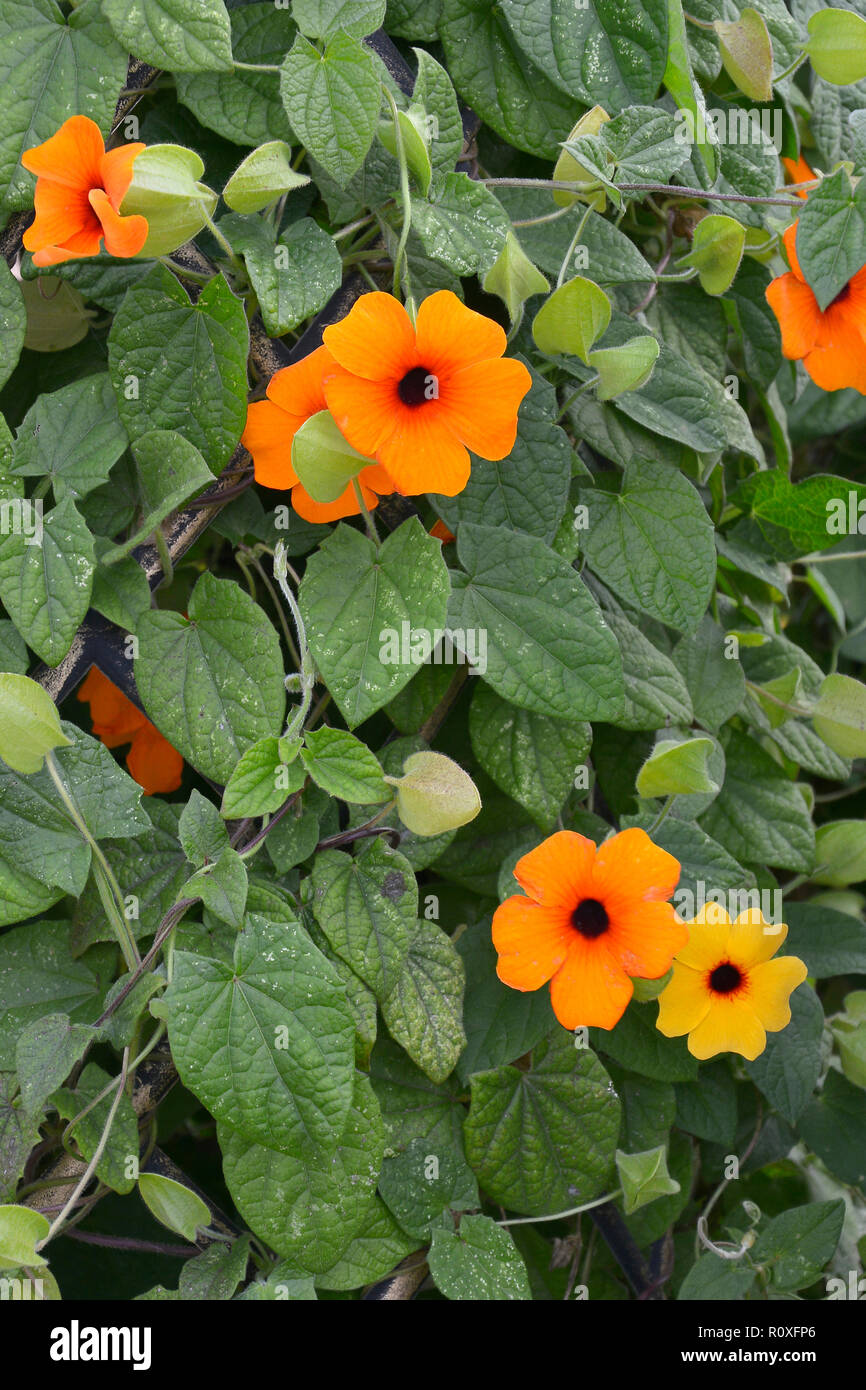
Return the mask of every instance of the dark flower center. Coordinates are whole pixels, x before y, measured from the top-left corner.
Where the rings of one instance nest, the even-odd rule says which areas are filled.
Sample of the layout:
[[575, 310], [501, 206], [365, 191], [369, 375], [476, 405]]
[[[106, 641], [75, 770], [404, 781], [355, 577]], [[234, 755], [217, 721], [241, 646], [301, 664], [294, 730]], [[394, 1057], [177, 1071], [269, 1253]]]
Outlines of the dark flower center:
[[587, 939], [595, 939], [608, 930], [609, 924], [609, 917], [603, 904], [597, 900], [588, 898], [580, 902], [572, 914], [571, 921], [576, 930]]
[[739, 969], [728, 961], [716, 967], [711, 973], [709, 981], [711, 989], [716, 993], [725, 995], [731, 993], [738, 988], [742, 981], [742, 975]]
[[426, 366], [417, 366], [409, 371], [400, 381], [397, 388], [399, 398], [404, 405], [411, 406], [417, 406], [435, 398], [435, 390], [436, 382], [435, 377]]

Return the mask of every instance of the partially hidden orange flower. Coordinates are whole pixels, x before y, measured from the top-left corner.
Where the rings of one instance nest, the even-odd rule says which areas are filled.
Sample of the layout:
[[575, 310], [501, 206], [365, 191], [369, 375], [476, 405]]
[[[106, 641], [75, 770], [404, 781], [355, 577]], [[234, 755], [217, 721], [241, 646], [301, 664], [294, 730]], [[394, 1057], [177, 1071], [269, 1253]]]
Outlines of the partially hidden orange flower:
[[25, 248], [33, 252], [34, 266], [52, 266], [71, 259], [98, 256], [103, 238], [106, 251], [114, 257], [131, 258], [141, 251], [148, 234], [148, 220], [140, 215], [120, 216], [120, 205], [131, 183], [134, 160], [146, 147], [141, 143], [128, 143], [107, 152], [98, 126], [86, 116], [72, 116], [45, 142], [24, 152], [20, 161], [27, 170], [37, 175], [35, 198], [36, 219], [22, 236]]
[[[783, 156], [781, 161], [788, 175], [788, 183], [795, 184], [807, 182], [815, 179], [816, 175], [801, 154], [797, 160]], [[803, 199], [808, 198], [807, 190], [797, 189], [795, 195]]]
[[654, 844], [642, 829], [630, 828], [614, 835], [598, 847], [590, 839], [569, 830], [555, 833], [518, 861], [513, 874], [528, 896], [511, 896], [493, 913], [493, 942], [499, 955], [497, 974], [505, 984], [523, 991], [536, 990], [549, 981], [553, 1010], [560, 1023], [568, 1029], [589, 1025], [613, 1029], [633, 995], [633, 978], [658, 979], [668, 972], [675, 954], [688, 942], [688, 932], [668, 901], [681, 875], [678, 860]]
[[[309, 522], [328, 522], [360, 513], [357, 496], [351, 481], [336, 501], [329, 503], [316, 502], [299, 481], [291, 462], [292, 442], [297, 431], [310, 417], [327, 408], [322, 376], [337, 367], [326, 347], [321, 347], [300, 361], [277, 372], [268, 383], [266, 401], [250, 403], [242, 442], [253, 458], [256, 482], [268, 488], [290, 490], [293, 509]], [[377, 464], [362, 468], [358, 478], [365, 504], [371, 510], [378, 504], [378, 496], [393, 493], [394, 486], [385, 469]]]
[[503, 358], [507, 336], [496, 322], [466, 307], [453, 292], [444, 289], [427, 296], [419, 307], [415, 327], [403, 305], [389, 293], [371, 292], [361, 296], [343, 320], [324, 329], [323, 340], [337, 366], [324, 377], [327, 406], [348, 443], [384, 466], [401, 495], [429, 492], [454, 496], [466, 486], [470, 471], [469, 450], [489, 461], [506, 457], [515, 443], [518, 407], [532, 384], [530, 373], [520, 361]]
[[797, 221], [784, 232], [784, 241], [791, 270], [770, 282], [765, 295], [781, 327], [783, 356], [791, 360], [802, 360], [807, 373], [820, 388], [829, 391], [852, 387], [866, 395], [866, 265], [853, 276], [827, 308], [822, 311], [802, 272], [796, 252]]
[[451, 544], [455, 541], [456, 537], [440, 518], [430, 527], [430, 535], [442, 541], [443, 545]]
[[147, 718], [102, 671], [93, 666], [77, 691], [78, 699], [89, 704], [94, 734], [109, 750], [127, 744], [131, 744], [126, 760], [129, 773], [148, 795], [174, 791], [180, 786], [184, 760]]

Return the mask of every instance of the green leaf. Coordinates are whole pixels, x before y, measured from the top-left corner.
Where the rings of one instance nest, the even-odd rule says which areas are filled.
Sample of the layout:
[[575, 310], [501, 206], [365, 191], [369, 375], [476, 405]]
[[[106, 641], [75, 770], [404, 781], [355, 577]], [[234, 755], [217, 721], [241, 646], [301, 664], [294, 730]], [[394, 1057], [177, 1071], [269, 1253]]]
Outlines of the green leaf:
[[809, 38], [807, 48], [809, 59], [817, 75], [825, 81], [842, 86], [859, 82], [866, 77], [866, 18], [858, 13], [830, 7], [809, 15], [808, 27]]
[[199, 868], [209, 861], [215, 862], [229, 845], [228, 833], [216, 807], [197, 790], [193, 790], [187, 803], [181, 812], [177, 828], [179, 840], [189, 862]]
[[680, 259], [678, 264], [697, 267], [701, 286], [706, 293], [715, 296], [725, 293], [734, 281], [742, 260], [746, 236], [745, 227], [734, 218], [722, 215], [711, 214], [701, 220], [695, 228], [692, 244], [692, 251]]
[[381, 1199], [377, 1195], [368, 1209], [363, 1225], [334, 1265], [324, 1274], [317, 1277], [317, 1286], [321, 1289], [341, 1291], [360, 1288], [381, 1279], [397, 1266], [400, 1261], [417, 1247], [417, 1242], [403, 1232]]
[[636, 337], [614, 348], [597, 349], [589, 353], [588, 364], [599, 373], [597, 396], [600, 401], [607, 401], [627, 391], [637, 390], [649, 380], [660, 352], [660, 345], [654, 337], [645, 334]]
[[[94, 1063], [88, 1063], [78, 1078], [74, 1090], [65, 1088], [54, 1093], [52, 1103], [62, 1118], [68, 1121], [77, 1118], [87, 1107], [91, 1106], [75, 1126], [70, 1137], [88, 1163], [93, 1159], [102, 1142], [116, 1093], [111, 1083], [119, 1083], [119, 1076], [113, 1076]], [[140, 1147], [137, 1118], [129, 1097], [122, 1093], [108, 1133], [108, 1139], [96, 1164], [96, 1173], [99, 1179], [117, 1193], [127, 1194], [135, 1187]], [[108, 1087], [108, 1091], [100, 1101], [95, 1100]]]
[[486, 681], [508, 702], [552, 718], [615, 720], [622, 709], [623, 690], [618, 647], [593, 600], [571, 566], [536, 538], [464, 522], [460, 527], [457, 545], [459, 559], [467, 573], [454, 572], [449, 628], [487, 632]]
[[78, 960], [71, 955], [69, 940], [69, 923], [62, 921], [40, 921], [6, 932], [0, 940], [0, 981], [3, 1006], [0, 1012], [0, 1069], [14, 1071], [16, 1042], [26, 1028], [49, 1014], [64, 1013], [75, 1023], [92, 1024], [103, 1011], [103, 996], [116, 968], [116, 948], [97, 947]]
[[509, 230], [504, 244], [495, 262], [482, 281], [485, 293], [498, 295], [506, 304], [512, 322], [516, 321], [526, 300], [534, 295], [547, 293], [550, 287], [546, 278], [531, 261], [523, 250], [514, 232]]
[[[20, 528], [0, 537], [0, 600], [29, 646], [50, 666], [56, 666], [66, 654], [90, 604], [95, 561], [93, 537], [71, 498], [68, 494], [60, 503], [43, 516], [32, 506], [29, 535]], [[35, 540], [41, 526], [41, 540]]]
[[531, 1300], [532, 1294], [524, 1262], [509, 1232], [495, 1223], [491, 1217], [467, 1215], [461, 1221], [456, 1231], [434, 1229], [428, 1259], [431, 1275], [438, 1290], [448, 1299], [486, 1301]]
[[103, 9], [117, 37], [131, 53], [146, 63], [173, 72], [227, 71], [232, 69], [231, 37], [228, 13], [222, 0], [138, 0], [132, 7], [121, 0], [103, 0]]
[[97, 1036], [93, 1028], [80, 1024], [72, 1024], [66, 1013], [52, 1013], [31, 1022], [18, 1037], [16, 1048], [16, 1070], [21, 1090], [22, 1103], [31, 1114], [40, 1114], [45, 1100], [64, 1080]]
[[522, 1057], [554, 1030], [556, 1026], [549, 999], [549, 992], [545, 990], [524, 993], [508, 988], [496, 976], [497, 955], [490, 936], [489, 923], [485, 922], [462, 933], [457, 942], [457, 949], [464, 962], [466, 973], [464, 1013], [467, 1024], [467, 1044], [457, 1063], [456, 1074], [464, 1085], [474, 1073], [491, 1070]]
[[182, 1236], [191, 1243], [197, 1242], [199, 1229], [208, 1227], [211, 1223], [211, 1213], [207, 1205], [194, 1191], [173, 1179], [160, 1173], [144, 1172], [139, 1175], [138, 1186], [142, 1199], [155, 1218], [163, 1225]]
[[354, 858], [339, 849], [320, 852], [315, 858], [311, 879], [315, 917], [334, 951], [373, 990], [380, 1002], [386, 999], [396, 987], [405, 967], [417, 916], [418, 892], [414, 874], [406, 858], [377, 837]]
[[0, 387], [4, 386], [18, 362], [28, 329], [27, 311], [21, 288], [4, 261], [0, 267]]
[[21, 153], [51, 138], [72, 112], [89, 117], [107, 134], [127, 71], [128, 51], [116, 41], [97, 0], [84, 0], [66, 18], [54, 0], [4, 0], [0, 22], [0, 206], [10, 210], [29, 208], [33, 200], [34, 177], [20, 166]]
[[[805, 202], [798, 221], [796, 239], [797, 257], [806, 280], [823, 313], [863, 264], [864, 244], [866, 237], [866, 190], [861, 182], [855, 191], [846, 169], [840, 169], [822, 181]], [[866, 20], [862, 21], [865, 30]]]
[[[153, 797], [146, 802], [146, 830], [129, 838], [103, 840], [101, 845], [128, 905], [129, 924], [137, 936], [152, 935], [168, 908], [173, 904], [189, 870], [184, 854], [178, 843], [178, 815], [180, 808]], [[114, 933], [107, 922], [96, 886], [92, 878], [73, 909], [75, 947], [80, 951], [92, 941], [114, 940]], [[139, 915], [132, 915], [131, 908]]]
[[724, 741], [726, 773], [722, 791], [701, 819], [704, 829], [736, 857], [748, 860], [754, 858], [755, 846], [760, 845], [762, 862], [772, 866], [800, 871], [809, 871], [814, 863], [815, 831], [806, 805], [796, 786], [782, 773], [774, 759], [752, 739], [732, 730]]
[[696, 628], [707, 606], [715, 582], [716, 564], [713, 524], [695, 488], [682, 474], [661, 463], [648, 461], [628, 465], [619, 494], [597, 490], [580, 492], [589, 507], [590, 526], [582, 536], [582, 546], [591, 569], [625, 601], [647, 615], [686, 632]]
[[0, 1202], [14, 1201], [19, 1181], [31, 1153], [40, 1140], [41, 1111], [34, 1115], [29, 1115], [21, 1103], [17, 1081], [13, 1072], [0, 1076]]
[[140, 620], [151, 607], [151, 591], [146, 573], [133, 556], [126, 556], [108, 566], [104, 559], [115, 547], [103, 537], [94, 537], [97, 566], [94, 574], [91, 602], [93, 608], [125, 631], [131, 633], [137, 631]]
[[241, 215], [260, 211], [276, 199], [294, 189], [309, 184], [310, 176], [295, 171], [291, 164], [291, 149], [284, 141], [276, 140], [262, 144], [243, 160], [224, 187], [222, 196], [228, 207]]
[[380, 1189], [383, 1199], [404, 1229], [417, 1240], [428, 1240], [433, 1230], [454, 1225], [453, 1214], [480, 1206], [477, 1182], [464, 1157], [459, 1143], [437, 1144], [431, 1138], [418, 1137], [410, 1142], [403, 1151], [385, 1160], [380, 1177]]
[[439, 34], [444, 48], [448, 71], [461, 95], [492, 129], [517, 148], [549, 160], [556, 159], [562, 141], [574, 123], [574, 104], [542, 69], [530, 60], [519, 45], [500, 6], [492, 0], [443, 0]]
[[649, 757], [640, 769], [636, 781], [636, 788], [640, 796], [649, 798], [718, 791], [718, 783], [711, 777], [709, 758], [714, 746], [709, 738], [695, 737], [680, 741], [669, 739], [660, 740], [654, 747]]
[[826, 677], [821, 686], [817, 702], [813, 709], [812, 718], [815, 729], [827, 745], [835, 752], [846, 758], [866, 757], [866, 686], [849, 676], [835, 673]]
[[861, 920], [815, 902], [790, 902], [785, 904], [785, 920], [789, 928], [785, 944], [785, 952], [799, 956], [805, 961], [810, 975], [819, 978], [850, 974], [866, 974], [866, 926]]
[[730, 1147], [735, 1141], [737, 1126], [737, 1087], [727, 1062], [719, 1061], [702, 1067], [698, 1080], [675, 1085], [676, 1103], [676, 1124], [678, 1128], [703, 1139]]
[[320, 310], [339, 287], [341, 279], [341, 265], [339, 253], [333, 240], [312, 218], [302, 218], [290, 224], [274, 243], [273, 233], [259, 217], [226, 216], [220, 220], [220, 227], [236, 251], [241, 251], [258, 299], [266, 329], [270, 336], [281, 336]]
[[[820, 1000], [808, 985], [802, 984], [790, 995], [791, 1021], [782, 1031], [768, 1034], [766, 1048], [755, 1060], [744, 1062], [746, 1071], [770, 1104], [792, 1125], [796, 1123], [815, 1089], [822, 1067], [820, 1043], [824, 1027], [824, 1013]], [[779, 954], [790, 954], [790, 947], [787, 941]]]
[[[236, 144], [256, 146], [271, 140], [291, 141], [291, 131], [280, 100], [278, 73], [236, 69], [224, 72], [178, 73], [175, 82], [179, 101], [191, 111], [203, 125]], [[269, 3], [253, 3], [233, 8], [229, 13], [234, 58], [240, 62], [280, 65], [295, 33], [295, 27], [286, 12]]]
[[675, 1082], [692, 1080], [698, 1075], [698, 1062], [690, 1055], [684, 1038], [666, 1039], [656, 1028], [657, 1009], [655, 1003], [631, 1004], [613, 1030], [590, 1029], [590, 1042], [624, 1068], [655, 1080]]
[[329, 39], [341, 30], [359, 40], [382, 26], [385, 14], [385, 0], [293, 0], [293, 17], [302, 33], [311, 38]]
[[599, 1195], [610, 1181], [620, 1121], [620, 1103], [601, 1064], [591, 1052], [574, 1048], [572, 1035], [559, 1030], [552, 1041], [536, 1047], [529, 1072], [510, 1066], [475, 1074], [471, 1079], [472, 1100], [465, 1126], [466, 1155], [488, 1197], [511, 1210], [531, 1215], [545, 1215], [570, 1208]]
[[0, 1208], [0, 1269], [16, 1269], [22, 1266], [44, 1266], [48, 1262], [37, 1252], [36, 1247], [46, 1236], [50, 1227], [49, 1221], [42, 1213], [23, 1206], [5, 1205]]
[[411, 679], [416, 666], [383, 661], [382, 648], [390, 632], [399, 634], [404, 623], [428, 633], [444, 629], [450, 577], [437, 540], [427, 535], [417, 518], [411, 518], [388, 536], [377, 551], [370, 539], [346, 524], [338, 526], [309, 559], [300, 590], [300, 603], [316, 664], [347, 723], [353, 728], [390, 700]]
[[337, 32], [321, 54], [301, 33], [297, 36], [282, 65], [280, 76], [280, 93], [287, 116], [299, 139], [312, 155], [342, 187], [361, 166], [373, 140], [381, 102], [380, 82], [372, 55], [359, 40], [344, 32]]
[[665, 0], [642, 0], [625, 6], [615, 0], [591, 0], [585, 5], [576, 5], [570, 0], [544, 0], [529, 7], [520, 0], [503, 0], [503, 11], [518, 44], [528, 57], [562, 90], [589, 106], [598, 103], [610, 109], [655, 99], [664, 71], [667, 47], [667, 12]]
[[306, 1157], [294, 1151], [287, 1154], [254, 1142], [222, 1121], [219, 1132], [227, 1186], [245, 1221], [269, 1246], [301, 1268], [317, 1273], [329, 1270], [363, 1230], [371, 1209], [384, 1148], [384, 1132], [377, 1102], [368, 1080], [355, 1072], [347, 1116], [331, 1156], [325, 1164], [316, 1156]]
[[542, 353], [553, 355], [566, 353], [576, 356], [584, 363], [588, 363], [590, 350], [607, 329], [611, 316], [611, 300], [592, 280], [578, 275], [555, 290], [537, 313], [532, 326], [533, 339]]
[[671, 659], [685, 680], [692, 703], [695, 721], [715, 733], [740, 709], [746, 694], [745, 675], [737, 657], [726, 655], [731, 649], [724, 631], [706, 614], [696, 631], [680, 639], [671, 653]]
[[328, 410], [322, 410], [306, 419], [294, 435], [292, 441], [292, 466], [303, 486], [317, 502], [332, 503], [342, 495], [351, 479], [372, 462], [349, 445]]
[[145, 613], [139, 627], [139, 655], [135, 664], [136, 680], [146, 712], [167, 739], [197, 770], [221, 783], [227, 783], [241, 755], [262, 737], [279, 734], [285, 710], [285, 693], [279, 639], [267, 616], [234, 581], [218, 580], [204, 572], [189, 597], [189, 617], [167, 610]]
[[463, 1110], [457, 1103], [457, 1089], [453, 1078], [443, 1085], [435, 1085], [420, 1071], [395, 1042], [384, 1036], [378, 1040], [370, 1058], [371, 1077], [382, 1108], [388, 1143], [395, 1151], [404, 1148], [415, 1138], [428, 1140], [427, 1153], [431, 1144], [437, 1146], [436, 1151], [460, 1146]]
[[199, 450], [213, 468], [221, 468], [233, 452], [246, 422], [246, 365], [249, 337], [242, 301], [235, 297], [222, 275], [214, 276], [193, 306], [178, 280], [162, 267], [156, 268], [146, 282], [130, 288], [115, 318], [109, 337], [109, 367], [122, 420], [133, 443], [153, 429], [175, 429]]
[[51, 698], [39, 684], [22, 675], [2, 673], [0, 677], [0, 757], [14, 771], [27, 774], [39, 771], [43, 765], [46, 754], [56, 747], [69, 745], [70, 741], [62, 731], [56, 706]]
[[201, 898], [206, 909], [239, 932], [243, 927], [248, 888], [247, 872], [243, 859], [233, 848], [227, 846], [211, 867], [200, 870], [190, 878], [182, 891], [184, 896], [197, 896]]
[[666, 1145], [662, 1144], [651, 1149], [637, 1153], [627, 1153], [617, 1148], [615, 1157], [617, 1170], [623, 1193], [623, 1210], [627, 1216], [660, 1197], [680, 1192], [682, 1186], [668, 1173]]
[[[429, 194], [432, 177], [432, 168], [428, 146], [430, 138], [425, 111], [413, 102], [409, 110], [397, 110], [397, 120], [406, 166], [425, 198]], [[378, 133], [380, 142], [392, 157], [398, 158], [397, 131], [391, 118], [379, 122]]]
[[423, 748], [406, 757], [399, 778], [392, 775], [386, 779], [396, 788], [397, 814], [412, 836], [438, 838], [474, 820], [481, 810], [481, 798], [471, 777], [456, 763], [445, 755]]
[[814, 1283], [833, 1254], [838, 1243], [845, 1214], [845, 1202], [837, 1201], [815, 1202], [792, 1208], [769, 1220], [752, 1248], [751, 1254], [754, 1262], [771, 1267], [773, 1288], [785, 1291], [800, 1289]]
[[[662, 343], [652, 376], [639, 390], [626, 392], [617, 397], [616, 408], [633, 420], [669, 440], [673, 439], [699, 452], [713, 452], [727, 447], [728, 439], [724, 422], [724, 394], [720, 385], [691, 364], [676, 351]], [[619, 335], [624, 336], [629, 330], [622, 325]]]
[[282, 758], [280, 748], [281, 740], [274, 734], [259, 739], [244, 752], [231, 774], [224, 791], [220, 814], [226, 819], [263, 816], [279, 809], [291, 794], [299, 790], [304, 780], [304, 768], [301, 763], [293, 760], [288, 763]]
[[247, 1141], [279, 1146], [280, 1151], [320, 1162], [335, 1152], [350, 1110], [354, 1066], [353, 1025], [343, 987], [332, 967], [296, 923], [272, 924], [253, 914], [235, 944], [234, 965], [184, 951], [175, 951], [173, 980], [159, 1003], [160, 1016], [167, 1018], [173, 1057], [183, 1081], [219, 1121], [232, 1124]]
[[8, 673], [25, 674], [30, 664], [30, 660], [26, 645], [10, 619], [0, 619], [0, 669]]
[[754, 474], [737, 487], [730, 500], [754, 519], [773, 556], [782, 560], [790, 560], [837, 545], [840, 535], [848, 534], [850, 509], [856, 512], [866, 499], [866, 486], [831, 475], [816, 474], [793, 484], [782, 469], [775, 468]]
[[860, 1186], [866, 1178], [866, 1093], [831, 1066], [820, 1095], [814, 1098], [800, 1117], [798, 1128], [803, 1140], [837, 1178], [853, 1186]]
[[145, 217], [148, 224], [148, 234], [140, 254], [143, 258], [162, 256], [175, 250], [200, 232], [215, 210], [218, 195], [206, 185], [198, 181], [204, 171], [204, 163], [196, 151], [174, 144], [149, 145], [137, 158], [134, 165], [132, 181], [122, 200], [121, 211], [124, 215], [137, 214]]
[[429, 256], [445, 265], [457, 275], [484, 274], [495, 264], [505, 244], [510, 224], [505, 210], [490, 190], [483, 183], [470, 179], [466, 172], [452, 173], [445, 176], [432, 201], [416, 197], [411, 198], [412, 226]]
[[[597, 135], [585, 135], [564, 143], [566, 150], [589, 169], [601, 165], [600, 171], [609, 182], [624, 183], [669, 180], [688, 158], [688, 150], [678, 137], [678, 124], [669, 112], [646, 105], [630, 106], [600, 128]], [[608, 166], [612, 159], [613, 170]]]
[[707, 128], [707, 108], [702, 87], [695, 78], [690, 50], [688, 29], [681, 0], [667, 0], [669, 34], [667, 62], [662, 81], [679, 109], [690, 120], [685, 132], [701, 136], [696, 142], [704, 161], [710, 182], [716, 179], [718, 165], [717, 142], [710, 137]]
[[195, 1258], [188, 1260], [181, 1270], [178, 1293], [184, 1301], [214, 1301], [231, 1299], [240, 1283], [245, 1279], [247, 1266], [250, 1258], [250, 1235], [243, 1235], [229, 1245], [215, 1242]]
[[537, 374], [533, 374], [532, 386], [520, 407], [515, 444], [506, 459], [491, 462], [474, 460], [467, 486], [454, 499], [434, 494], [430, 499], [438, 514], [455, 534], [460, 521], [469, 521], [491, 526], [503, 526], [537, 536], [551, 544], [566, 507], [572, 472], [573, 451], [567, 433], [554, 422], [558, 409], [554, 387]]
[[348, 802], [366, 804], [388, 800], [389, 794], [378, 760], [366, 745], [346, 731], [324, 728], [305, 734], [305, 745], [299, 752], [304, 766], [314, 781], [332, 796]]
[[[412, 106], [426, 115], [426, 126], [429, 139], [429, 156], [434, 187], [438, 188], [443, 180], [452, 173], [464, 147], [464, 129], [457, 96], [448, 71], [423, 48], [412, 48], [417, 64], [417, 71], [412, 97]], [[389, 34], [395, 32], [391, 26], [389, 12]]]
[[741, 11], [739, 19], [732, 22], [716, 20], [712, 26], [719, 39], [722, 62], [726, 72], [748, 98], [758, 103], [771, 101], [773, 96], [773, 47], [765, 19], [755, 8], [747, 7]]
[[584, 763], [590, 748], [591, 730], [587, 723], [556, 720], [511, 706], [486, 685], [476, 687], [470, 710], [469, 727], [473, 750], [480, 764], [505, 793], [525, 807], [542, 830], [551, 830], [573, 784], [577, 768]]
[[723, 1259], [710, 1251], [701, 1256], [688, 1272], [680, 1287], [677, 1298], [682, 1301], [701, 1301], [714, 1300], [739, 1301], [743, 1299], [754, 1283], [757, 1274], [754, 1268]]
[[432, 922], [418, 921], [411, 936], [408, 955], [393, 990], [380, 1004], [385, 1023], [391, 1035], [433, 1082], [442, 1082], [452, 1071], [467, 1041], [462, 1024], [464, 973], [463, 964], [447, 934]]
[[141, 435], [136, 439], [133, 447], [136, 463], [143, 522], [133, 535], [103, 555], [102, 562], [109, 566], [128, 555], [133, 548], [145, 541], [168, 515], [215, 479], [198, 449], [179, 433], [173, 430], [156, 429]]

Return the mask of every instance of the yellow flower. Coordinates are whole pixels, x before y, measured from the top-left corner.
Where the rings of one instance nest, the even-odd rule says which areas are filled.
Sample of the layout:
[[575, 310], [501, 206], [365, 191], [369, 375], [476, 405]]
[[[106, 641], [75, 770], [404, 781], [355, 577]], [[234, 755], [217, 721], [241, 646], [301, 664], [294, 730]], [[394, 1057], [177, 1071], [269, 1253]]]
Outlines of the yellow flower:
[[806, 965], [795, 955], [771, 959], [788, 934], [786, 924], [767, 924], [757, 909], [746, 910], [732, 922], [724, 909], [709, 902], [689, 925], [689, 942], [675, 956], [672, 979], [659, 996], [658, 1029], [669, 1038], [688, 1034], [688, 1050], [701, 1061], [730, 1050], [752, 1061], [766, 1048], [766, 1033], [781, 1031], [791, 1020], [789, 996], [807, 977]]

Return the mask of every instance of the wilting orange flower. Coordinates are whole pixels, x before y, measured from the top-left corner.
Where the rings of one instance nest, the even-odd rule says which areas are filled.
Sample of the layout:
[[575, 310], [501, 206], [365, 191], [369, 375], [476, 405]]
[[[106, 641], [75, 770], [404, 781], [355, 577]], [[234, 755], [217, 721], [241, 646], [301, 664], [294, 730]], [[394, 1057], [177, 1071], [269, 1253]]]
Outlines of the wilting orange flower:
[[[323, 374], [337, 367], [327, 349], [322, 346], [298, 362], [275, 373], [267, 387], [267, 400], [250, 404], [242, 442], [253, 458], [256, 481], [265, 487], [283, 490], [291, 489], [293, 509], [304, 519], [311, 522], [326, 522], [357, 514], [361, 511], [351, 481], [337, 500], [331, 503], [316, 503], [299, 481], [291, 462], [292, 443], [295, 433], [310, 417], [327, 408], [323, 386]], [[385, 469], [377, 464], [362, 468], [358, 480], [365, 503], [370, 510], [378, 504], [378, 496], [393, 493], [394, 486]]]
[[338, 365], [325, 375], [324, 390], [329, 410], [351, 446], [385, 466], [398, 492], [408, 496], [428, 492], [454, 496], [466, 486], [471, 468], [468, 449], [490, 461], [504, 458], [515, 442], [518, 408], [532, 381], [526, 366], [513, 359], [503, 359], [507, 336], [497, 323], [467, 308], [451, 291], [443, 290], [426, 297], [418, 311], [416, 328], [397, 298], [375, 291], [362, 295], [342, 321], [323, 330], [324, 344]]
[[184, 760], [147, 718], [110, 679], [94, 665], [77, 691], [78, 700], [89, 703], [94, 735], [109, 749], [127, 744], [131, 745], [126, 760], [129, 773], [147, 794], [172, 792], [180, 786]]
[[851, 387], [866, 395], [866, 265], [853, 276], [827, 308], [822, 311], [801, 270], [796, 251], [796, 221], [783, 235], [791, 270], [773, 280], [766, 290], [766, 298], [779, 322], [782, 334], [782, 350], [787, 359], [803, 361], [805, 369], [818, 386], [828, 391]]
[[107, 152], [98, 126], [86, 116], [72, 116], [45, 142], [24, 152], [21, 159], [23, 166], [38, 177], [35, 192], [36, 219], [23, 235], [23, 246], [33, 253], [34, 266], [51, 266], [71, 259], [98, 255], [102, 239], [109, 255], [126, 258], [134, 256], [142, 249], [148, 234], [148, 221], [141, 215], [120, 216], [120, 205], [131, 183], [134, 159], [146, 148], [143, 143], [129, 143]]
[[[789, 176], [788, 183], [797, 184], [815, 179], [815, 174], [801, 154], [797, 160], [783, 156], [781, 161]], [[809, 196], [806, 190], [797, 190], [797, 196], [804, 199]]]
[[687, 1035], [689, 1051], [702, 1061], [725, 1051], [735, 1052], [752, 1061], [766, 1049], [766, 1033], [783, 1030], [791, 1020], [789, 996], [807, 977], [807, 967], [796, 955], [772, 958], [787, 936], [788, 926], [767, 924], [758, 909], [748, 909], [732, 921], [719, 905], [709, 902], [689, 927], [689, 943], [677, 952], [671, 980], [659, 996], [658, 1029], [667, 1037]]
[[593, 841], [572, 831], [558, 831], [518, 861], [513, 874], [529, 897], [511, 896], [493, 914], [493, 941], [499, 956], [497, 974], [505, 984], [523, 991], [536, 990], [550, 980], [552, 1005], [557, 1018], [568, 1030], [590, 1024], [611, 1030], [619, 1020], [633, 994], [632, 977], [656, 979], [667, 973], [676, 952], [685, 945], [689, 934], [668, 902], [681, 874], [678, 860], [654, 844], [642, 829], [628, 828], [596, 847]]

